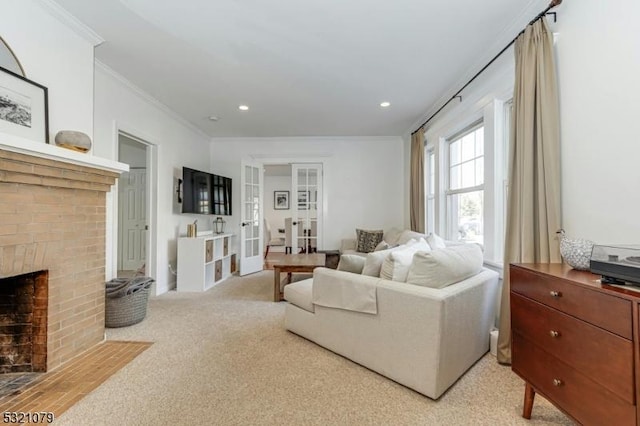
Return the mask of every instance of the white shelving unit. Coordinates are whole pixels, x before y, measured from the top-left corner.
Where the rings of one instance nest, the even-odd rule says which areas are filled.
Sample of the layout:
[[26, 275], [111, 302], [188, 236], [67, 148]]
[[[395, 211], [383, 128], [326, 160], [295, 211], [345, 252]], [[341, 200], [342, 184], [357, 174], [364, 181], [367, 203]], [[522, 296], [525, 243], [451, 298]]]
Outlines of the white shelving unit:
[[233, 251], [233, 234], [213, 234], [194, 238], [186, 237], [180, 237], [178, 241], [177, 264], [177, 292], [200, 292], [205, 291], [227, 278], [236, 271], [236, 255]]

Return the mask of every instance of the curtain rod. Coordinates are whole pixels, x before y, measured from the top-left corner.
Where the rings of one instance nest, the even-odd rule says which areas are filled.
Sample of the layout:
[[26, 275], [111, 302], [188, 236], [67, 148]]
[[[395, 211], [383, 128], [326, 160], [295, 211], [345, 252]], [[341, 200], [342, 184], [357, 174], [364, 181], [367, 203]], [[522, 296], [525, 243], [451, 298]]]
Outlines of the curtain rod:
[[[467, 87], [495, 61], [512, 45], [513, 45], [519, 36], [525, 32], [526, 28], [521, 31], [496, 55], [461, 88], [434, 113], [421, 124], [416, 130], [411, 133], [413, 135], [419, 131], [436, 116], [453, 100], [457, 98], [461, 98], [460, 93]], [[552, 0], [549, 6], [528, 23], [527, 27], [531, 25], [546, 15], [553, 8], [561, 4], [563, 0]]]

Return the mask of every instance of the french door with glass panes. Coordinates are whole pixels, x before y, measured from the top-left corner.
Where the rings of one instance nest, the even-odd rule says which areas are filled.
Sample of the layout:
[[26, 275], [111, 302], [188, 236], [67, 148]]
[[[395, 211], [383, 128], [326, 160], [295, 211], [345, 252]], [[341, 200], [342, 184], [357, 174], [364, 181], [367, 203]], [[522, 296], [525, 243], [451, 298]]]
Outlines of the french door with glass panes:
[[241, 217], [240, 240], [240, 275], [245, 275], [263, 270], [263, 257], [262, 253], [263, 247], [263, 205], [262, 201], [263, 185], [263, 169], [262, 164], [251, 162], [242, 162], [241, 185]]
[[322, 202], [323, 198], [322, 185], [322, 164], [292, 164], [292, 253], [312, 253], [322, 248]]

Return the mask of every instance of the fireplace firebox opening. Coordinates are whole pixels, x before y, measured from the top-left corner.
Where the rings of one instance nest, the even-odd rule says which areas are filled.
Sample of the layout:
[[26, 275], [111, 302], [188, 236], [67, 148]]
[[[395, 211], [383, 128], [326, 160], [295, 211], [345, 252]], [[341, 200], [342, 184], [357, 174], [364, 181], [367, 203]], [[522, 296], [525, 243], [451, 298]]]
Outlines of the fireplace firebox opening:
[[48, 299], [48, 271], [44, 270], [0, 279], [0, 373], [35, 372], [45, 372], [47, 364], [47, 321]]

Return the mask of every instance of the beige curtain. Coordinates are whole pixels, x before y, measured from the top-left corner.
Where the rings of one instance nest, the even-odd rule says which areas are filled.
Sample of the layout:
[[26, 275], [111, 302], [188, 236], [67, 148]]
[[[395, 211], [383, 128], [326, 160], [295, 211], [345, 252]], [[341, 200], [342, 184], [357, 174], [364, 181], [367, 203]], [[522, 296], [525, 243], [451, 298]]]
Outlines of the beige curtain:
[[512, 129], [509, 150], [509, 191], [507, 205], [507, 218], [505, 242], [504, 271], [498, 349], [498, 362], [507, 364], [511, 362], [511, 348], [509, 263], [556, 262], [561, 262], [556, 232], [560, 227], [560, 155], [558, 102], [552, 36], [544, 18], [525, 28], [525, 32], [517, 38], [515, 45], [515, 57], [516, 63]]
[[425, 229], [425, 203], [424, 170], [424, 129], [420, 128], [416, 132], [412, 134], [411, 145], [410, 182], [410, 226], [413, 231], [424, 233]]

